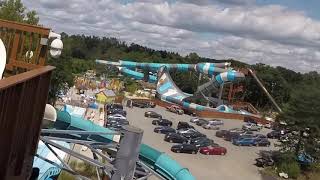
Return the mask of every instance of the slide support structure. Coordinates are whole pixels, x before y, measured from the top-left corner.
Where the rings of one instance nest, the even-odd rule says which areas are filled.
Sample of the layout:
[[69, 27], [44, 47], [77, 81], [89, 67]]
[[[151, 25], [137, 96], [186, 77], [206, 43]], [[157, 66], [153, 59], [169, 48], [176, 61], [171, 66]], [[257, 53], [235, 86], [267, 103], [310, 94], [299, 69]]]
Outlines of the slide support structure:
[[143, 130], [136, 128], [132, 126], [124, 126], [124, 132], [123, 130], [124, 135], [122, 139], [120, 141], [120, 147], [118, 152], [117, 153], [114, 166], [116, 169], [115, 174], [113, 175], [111, 180], [129, 180], [133, 179], [136, 165], [136, 162], [138, 159], [140, 147], [143, 134]]

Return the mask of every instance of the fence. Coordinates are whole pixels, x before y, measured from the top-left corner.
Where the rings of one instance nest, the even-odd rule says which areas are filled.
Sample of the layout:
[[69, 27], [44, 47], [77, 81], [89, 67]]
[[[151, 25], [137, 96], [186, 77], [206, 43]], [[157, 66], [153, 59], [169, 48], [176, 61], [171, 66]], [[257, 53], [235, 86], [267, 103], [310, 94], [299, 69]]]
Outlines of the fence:
[[47, 53], [47, 40], [50, 30], [46, 28], [7, 21], [0, 19], [0, 38], [4, 43], [7, 51], [6, 74], [4, 79], [0, 80], [0, 149], [0, 180], [21, 180], [28, 179], [32, 171], [33, 159], [37, 148], [42, 120], [47, 99], [51, 74], [54, 68], [50, 66], [44, 66]]

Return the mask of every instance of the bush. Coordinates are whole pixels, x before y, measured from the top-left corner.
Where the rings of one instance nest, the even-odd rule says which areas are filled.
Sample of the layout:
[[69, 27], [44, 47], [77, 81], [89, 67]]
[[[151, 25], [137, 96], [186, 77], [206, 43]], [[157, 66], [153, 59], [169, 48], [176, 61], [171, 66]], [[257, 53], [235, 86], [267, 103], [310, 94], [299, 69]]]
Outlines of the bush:
[[295, 161], [290, 161], [292, 162], [283, 162], [278, 165], [278, 173], [283, 172], [288, 174], [290, 178], [292, 178], [296, 179], [300, 174], [301, 173], [299, 164]]
[[281, 153], [272, 158], [274, 158], [276, 164], [277, 170], [278, 173], [282, 172], [287, 173], [290, 178], [292, 178], [296, 179], [300, 175], [301, 171], [300, 167], [295, 157], [294, 153], [288, 152], [284, 152], [286, 153]]

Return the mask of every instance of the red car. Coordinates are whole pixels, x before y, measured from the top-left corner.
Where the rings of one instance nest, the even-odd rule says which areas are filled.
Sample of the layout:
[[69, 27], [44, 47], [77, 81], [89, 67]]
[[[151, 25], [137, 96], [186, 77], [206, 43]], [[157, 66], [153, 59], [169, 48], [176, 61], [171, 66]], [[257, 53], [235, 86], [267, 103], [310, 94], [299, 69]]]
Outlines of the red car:
[[214, 144], [214, 145], [206, 147], [204, 147], [200, 148], [199, 152], [202, 154], [211, 155], [225, 155], [227, 153], [227, 149], [216, 144]]

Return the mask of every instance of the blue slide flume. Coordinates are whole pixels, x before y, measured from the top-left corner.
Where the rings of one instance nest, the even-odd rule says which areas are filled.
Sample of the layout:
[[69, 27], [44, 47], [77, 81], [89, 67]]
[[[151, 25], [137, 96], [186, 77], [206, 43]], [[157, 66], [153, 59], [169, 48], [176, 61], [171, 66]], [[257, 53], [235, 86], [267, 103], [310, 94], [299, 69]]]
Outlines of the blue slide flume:
[[[183, 167], [176, 161], [167, 155], [145, 144], [141, 144], [139, 154], [139, 160], [141, 161], [159, 175], [164, 178], [170, 180], [195, 180], [195, 177], [191, 174], [189, 170]], [[111, 133], [115, 131], [97, 125], [91, 121], [78, 117], [70, 115], [67, 111], [59, 111], [58, 113], [57, 120], [54, 126], [55, 129], [66, 130], [81, 130], [86, 131], [107, 132]], [[116, 141], [119, 139], [118, 135], [94, 135], [89, 137], [90, 139], [107, 142]]]

